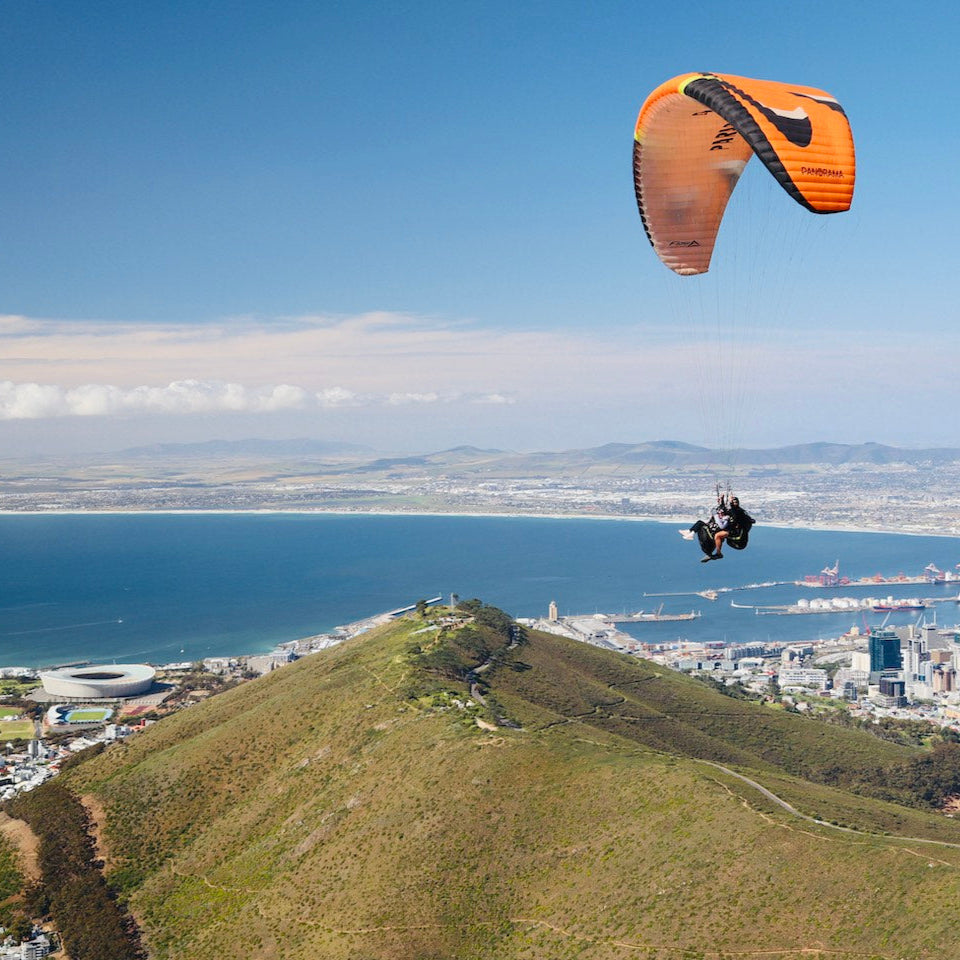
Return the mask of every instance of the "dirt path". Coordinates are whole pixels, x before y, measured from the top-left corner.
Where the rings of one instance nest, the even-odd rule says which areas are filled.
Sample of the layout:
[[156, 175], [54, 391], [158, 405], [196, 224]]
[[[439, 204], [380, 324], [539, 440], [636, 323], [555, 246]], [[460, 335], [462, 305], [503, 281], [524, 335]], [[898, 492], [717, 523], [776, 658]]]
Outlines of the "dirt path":
[[104, 864], [103, 873], [109, 872], [111, 864], [107, 845], [104, 840], [104, 828], [106, 821], [106, 813], [98, 797], [92, 794], [86, 794], [78, 798], [89, 814], [91, 822], [91, 831], [95, 846], [96, 855]]
[[795, 817], [822, 827], [853, 835], [894, 842], [903, 841], [911, 843], [919, 843], [956, 849], [960, 848], [959, 843], [926, 838], [912, 837], [895, 834], [876, 834], [866, 831], [831, 823], [802, 813], [787, 802], [757, 782], [719, 763], [698, 758], [691, 758], [694, 762], [712, 766], [748, 785]]
[[10, 818], [6, 813], [0, 812], [0, 833], [15, 847], [19, 854], [20, 866], [26, 880], [35, 881], [40, 879], [39, 854], [39, 840], [25, 821]]

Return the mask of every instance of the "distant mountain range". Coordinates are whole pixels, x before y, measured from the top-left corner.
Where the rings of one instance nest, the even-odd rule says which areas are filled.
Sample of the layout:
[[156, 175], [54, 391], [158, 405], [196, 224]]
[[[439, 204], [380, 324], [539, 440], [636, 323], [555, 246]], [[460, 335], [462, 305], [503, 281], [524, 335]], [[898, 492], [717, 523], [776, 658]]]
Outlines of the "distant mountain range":
[[752, 448], [724, 451], [672, 440], [647, 441], [635, 444], [610, 443], [595, 447], [557, 451], [518, 452], [465, 445], [429, 453], [379, 457], [371, 447], [346, 442], [299, 439], [286, 440], [248, 439], [237, 441], [214, 440], [198, 443], [165, 443], [127, 449], [110, 455], [112, 459], [220, 459], [224, 458], [265, 459], [333, 459], [352, 462], [364, 472], [397, 469], [468, 467], [481, 464], [538, 472], [549, 469], [596, 466], [648, 466], [684, 468], [722, 464], [727, 465], [773, 467], [804, 464], [840, 465], [845, 464], [883, 465], [896, 463], [917, 464], [942, 464], [960, 461], [960, 448], [905, 449], [877, 443], [848, 444], [825, 442], [808, 443], [765, 449]]
[[875, 443], [849, 444], [822, 442], [802, 444], [766, 449], [741, 449], [726, 451], [701, 447], [678, 441], [653, 441], [636, 444], [610, 444], [579, 451], [568, 451], [563, 455], [605, 462], [670, 465], [714, 464], [720, 462], [756, 465], [808, 464], [812, 463], [833, 464], [861, 463], [870, 464], [937, 462], [944, 463], [960, 460], [960, 448], [904, 449]]
[[533, 476], [589, 471], [593, 473], [635, 469], [674, 470], [723, 469], [728, 471], [750, 469], [776, 470], [794, 467], [861, 465], [866, 468], [895, 464], [922, 465], [942, 465], [960, 461], [960, 448], [947, 448], [907, 450], [874, 443], [852, 445], [823, 442], [764, 449], [717, 450], [677, 441], [651, 441], [637, 444], [612, 443], [592, 448], [521, 453], [464, 446], [423, 455], [377, 458], [352, 469], [368, 473], [383, 471], [405, 473], [447, 471], [465, 472], [480, 471]]

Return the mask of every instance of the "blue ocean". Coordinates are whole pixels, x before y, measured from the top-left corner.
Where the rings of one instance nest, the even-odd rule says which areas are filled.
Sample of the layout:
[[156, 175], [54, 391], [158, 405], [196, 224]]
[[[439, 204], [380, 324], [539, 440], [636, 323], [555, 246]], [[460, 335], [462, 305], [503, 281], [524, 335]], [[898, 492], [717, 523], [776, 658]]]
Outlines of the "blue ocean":
[[[792, 641], [834, 636], [856, 626], [879, 623], [884, 615], [843, 613], [811, 616], [759, 616], [729, 603], [775, 605], [817, 596], [933, 597], [944, 601], [923, 612], [946, 627], [958, 622], [957, 584], [851, 587], [815, 591], [792, 584], [722, 593], [712, 602], [696, 595], [697, 591], [803, 579], [840, 559], [841, 572], [851, 577], [917, 575], [930, 563], [955, 573], [960, 562], [960, 538], [755, 528], [746, 552], [727, 551], [724, 560], [701, 564], [698, 547], [679, 538], [676, 524], [585, 519], [275, 514], [140, 515], [13, 515], [0, 517], [0, 666], [46, 666], [79, 662], [167, 662], [268, 651], [281, 642], [328, 631], [333, 627], [435, 596], [477, 597], [516, 616], [544, 616], [552, 600], [563, 614], [650, 611], [703, 613], [696, 621], [635, 624], [627, 629], [637, 637], [654, 641], [715, 639], [734, 643], [781, 638]], [[911, 623], [917, 613], [893, 613], [889, 624]]]

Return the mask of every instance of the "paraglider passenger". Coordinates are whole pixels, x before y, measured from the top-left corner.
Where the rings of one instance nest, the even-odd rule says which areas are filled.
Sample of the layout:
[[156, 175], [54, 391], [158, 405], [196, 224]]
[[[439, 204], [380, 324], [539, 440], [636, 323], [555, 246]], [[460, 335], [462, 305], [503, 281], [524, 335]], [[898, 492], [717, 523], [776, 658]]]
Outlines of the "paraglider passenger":
[[702, 562], [712, 559], [723, 559], [722, 548], [723, 542], [729, 535], [727, 528], [730, 523], [730, 517], [727, 511], [727, 506], [723, 497], [721, 497], [716, 508], [712, 513], [710, 524], [713, 528], [715, 551], [712, 555], [706, 556]]

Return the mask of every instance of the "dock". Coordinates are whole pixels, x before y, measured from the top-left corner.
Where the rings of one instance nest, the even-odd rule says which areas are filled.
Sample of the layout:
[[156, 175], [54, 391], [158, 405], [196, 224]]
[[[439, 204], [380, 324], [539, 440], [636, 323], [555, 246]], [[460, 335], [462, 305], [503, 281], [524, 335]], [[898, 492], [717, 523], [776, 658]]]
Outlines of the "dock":
[[597, 617], [611, 623], [637, 623], [656, 622], [689, 621], [701, 618], [701, 612], [692, 610], [689, 612], [672, 614], [659, 612], [648, 612], [641, 611], [631, 614], [620, 614], [614, 615], [598, 614]]
[[875, 587], [879, 585], [922, 584], [930, 585], [960, 584], [960, 573], [940, 570], [932, 563], [928, 564], [919, 575], [906, 576], [902, 573], [889, 577], [879, 574], [869, 577], [851, 578], [840, 574], [840, 563], [839, 558], [833, 566], [825, 567], [819, 574], [806, 576], [803, 580], [795, 581], [795, 585], [813, 589], [844, 587]]
[[643, 597], [666, 597], [697, 596], [710, 600], [716, 600], [719, 594], [756, 589], [784, 586], [808, 586], [809, 584], [797, 581], [767, 581], [763, 582], [713, 588], [696, 591], [654, 592], [643, 592]]
[[957, 602], [957, 598], [926, 598], [897, 601], [890, 598], [880, 600], [872, 598], [835, 597], [821, 600], [802, 600], [795, 604], [785, 605], [757, 605], [739, 604], [731, 601], [731, 607], [738, 609], [752, 609], [758, 615], [805, 615], [859, 613], [867, 611], [877, 613], [908, 612], [922, 611], [939, 603]]

